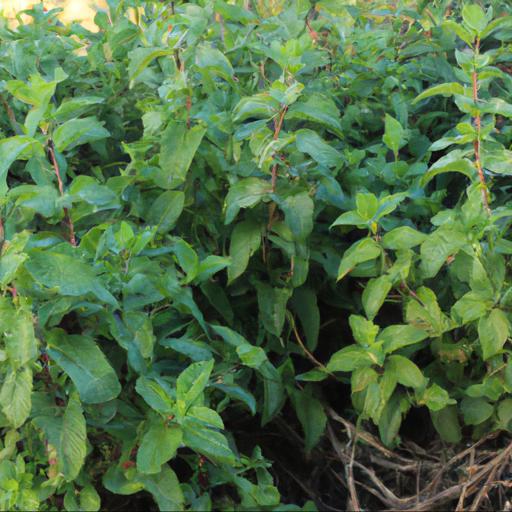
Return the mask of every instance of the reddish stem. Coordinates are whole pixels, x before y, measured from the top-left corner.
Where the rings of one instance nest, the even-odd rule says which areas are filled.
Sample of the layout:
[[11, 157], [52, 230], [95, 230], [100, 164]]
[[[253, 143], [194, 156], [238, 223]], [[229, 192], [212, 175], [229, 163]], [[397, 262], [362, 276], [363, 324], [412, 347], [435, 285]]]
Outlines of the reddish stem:
[[220, 29], [220, 37], [223, 44], [225, 44], [225, 32], [224, 21], [220, 13], [215, 13], [215, 21], [219, 23]]
[[318, 40], [318, 33], [311, 27], [310, 20], [308, 19], [306, 19], [306, 27], [308, 31], [310, 37], [315, 44]]
[[16, 134], [21, 134], [22, 132], [18, 123], [14, 112], [9, 104], [5, 99], [4, 97], [0, 95], [0, 100], [2, 103], [6, 112], [11, 125], [13, 129]]
[[[60, 169], [58, 163], [56, 159], [55, 153], [53, 145], [53, 141], [50, 140], [48, 145], [51, 161], [55, 174], [57, 178], [59, 191], [61, 196], [64, 196], [64, 192], [63, 183], [61, 178]], [[76, 240], [74, 226], [68, 210], [67, 208], [64, 208], [64, 212], [69, 231], [69, 240], [72, 245], [76, 247]]]
[[[274, 130], [273, 139], [276, 140], [279, 138], [280, 131], [281, 131], [285, 115], [288, 107], [284, 106], [280, 114], [279, 118], [275, 121], [274, 125], [275, 129]], [[277, 163], [275, 163], [272, 168], [272, 190], [273, 194], [276, 190], [277, 178]]]
[[191, 122], [190, 117], [190, 112], [192, 103], [191, 96], [190, 94], [189, 94], [186, 99], [187, 121], [186, 119], [187, 130], [188, 129], [190, 129]]
[[[491, 213], [488, 200], [488, 191], [481, 161], [481, 117], [479, 113], [474, 118], [474, 124], [476, 128], [477, 136], [473, 144], [474, 148], [475, 166], [477, 170], [480, 182], [482, 186], [482, 199], [483, 205], [487, 213]], [[475, 68], [472, 74], [472, 90], [473, 100], [476, 106], [479, 99], [478, 94], [478, 74]], [[477, 37], [475, 44], [475, 52], [479, 52], [480, 41]]]
[[[278, 139], [284, 120], [285, 115], [287, 111], [288, 107], [284, 106], [281, 111], [280, 115], [274, 122], [274, 130], [273, 139], [276, 140]], [[277, 183], [277, 162], [272, 166], [271, 175], [271, 187], [272, 193], [276, 193]], [[276, 206], [275, 203], [271, 203], [269, 207], [269, 214], [268, 229], [270, 230], [273, 223]]]

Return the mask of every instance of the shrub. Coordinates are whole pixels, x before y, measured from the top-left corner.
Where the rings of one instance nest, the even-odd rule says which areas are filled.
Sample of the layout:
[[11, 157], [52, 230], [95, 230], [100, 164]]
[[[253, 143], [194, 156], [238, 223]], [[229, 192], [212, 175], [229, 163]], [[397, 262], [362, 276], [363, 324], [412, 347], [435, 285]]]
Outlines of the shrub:
[[[150, 493], [160, 509], [302, 510], [314, 508], [311, 502], [284, 505], [256, 436], [240, 443], [242, 425], [258, 422], [257, 430], [280, 416], [299, 426], [305, 452], [311, 452], [324, 435], [330, 409], [357, 420], [359, 428], [376, 429], [385, 446], [399, 445], [401, 422], [412, 408], [427, 409], [440, 439], [450, 443], [512, 427], [512, 366], [509, 343], [512, 301], [508, 231], [512, 220], [509, 186], [512, 105], [506, 101], [512, 90], [509, 65], [512, 23], [505, 3], [465, 4], [452, 11], [447, 1], [421, 2], [415, 7], [380, 8], [378, 2], [294, 1], [216, 2], [110, 2], [109, 11], [96, 14], [97, 33], [57, 22], [57, 10], [31, 9], [32, 22], [11, 30], [3, 20], [0, 30], [0, 90], [1, 286], [0, 412], [0, 509], [99, 510], [100, 495]], [[332, 390], [351, 393], [351, 405], [341, 407]]]

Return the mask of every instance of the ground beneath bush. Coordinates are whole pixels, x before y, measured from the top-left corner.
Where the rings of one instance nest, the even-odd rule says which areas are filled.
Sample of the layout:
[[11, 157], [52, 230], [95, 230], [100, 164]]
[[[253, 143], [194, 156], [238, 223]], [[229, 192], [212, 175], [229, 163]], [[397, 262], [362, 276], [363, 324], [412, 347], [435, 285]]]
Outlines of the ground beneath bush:
[[[328, 439], [306, 460], [291, 462], [292, 457], [299, 452], [291, 447], [286, 458], [276, 451], [271, 454], [275, 461], [276, 476], [283, 495], [292, 494], [292, 501], [299, 502], [308, 499], [314, 500], [319, 510], [458, 510], [479, 511], [512, 510], [512, 437], [503, 433], [491, 434], [475, 442], [468, 441], [465, 445], [449, 446], [437, 440], [422, 446], [410, 440], [404, 440], [400, 448], [392, 451], [383, 446], [375, 435], [363, 430], [357, 432], [354, 425], [331, 410], [328, 431]], [[283, 430], [287, 432], [291, 445], [293, 437], [291, 428], [282, 423]]]

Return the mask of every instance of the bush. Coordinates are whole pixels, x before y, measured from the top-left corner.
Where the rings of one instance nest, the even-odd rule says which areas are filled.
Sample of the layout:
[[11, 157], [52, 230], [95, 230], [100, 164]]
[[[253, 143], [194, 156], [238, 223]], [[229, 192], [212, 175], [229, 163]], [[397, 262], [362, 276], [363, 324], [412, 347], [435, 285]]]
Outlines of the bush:
[[264, 427], [284, 418], [310, 454], [321, 440], [332, 411], [357, 421], [358, 428], [377, 431], [386, 447], [399, 446], [402, 421], [416, 410], [428, 411], [438, 437], [449, 444], [512, 428], [512, 364], [509, 340], [512, 303], [509, 228], [512, 221], [509, 184], [512, 159], [510, 49], [512, 34], [511, 7], [500, 1], [466, 5], [440, 0], [390, 8], [371, 1], [349, 5], [337, 0], [167, 3], [110, 1], [110, 10], [96, 14], [97, 32], [58, 23], [57, 10], [31, 9], [32, 23], [12, 29], [3, 20], [0, 29], [0, 89], [1, 285], [0, 411], [0, 509], [98, 510], [116, 495], [150, 493], [159, 509], [314, 510], [306, 499], [285, 506], [260, 445]]

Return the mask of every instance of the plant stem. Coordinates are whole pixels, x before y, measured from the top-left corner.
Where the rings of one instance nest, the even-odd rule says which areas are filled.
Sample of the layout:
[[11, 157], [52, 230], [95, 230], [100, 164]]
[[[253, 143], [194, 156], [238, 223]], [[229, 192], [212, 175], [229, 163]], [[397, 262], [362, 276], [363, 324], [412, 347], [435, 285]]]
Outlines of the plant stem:
[[[481, 161], [481, 117], [479, 112], [474, 118], [474, 124], [476, 128], [477, 136], [474, 142], [474, 148], [475, 164], [482, 187], [482, 199], [483, 205], [487, 213], [491, 213], [488, 200], [488, 191]], [[472, 76], [472, 86], [473, 100], [476, 106], [479, 100], [478, 93], [478, 74], [476, 69], [476, 65], [474, 65]], [[475, 43], [475, 56], [479, 54], [480, 40], [477, 36]]]
[[192, 104], [191, 93], [189, 92], [186, 99], [186, 108], [187, 114], [186, 123], [187, 129], [190, 129], [191, 123], [190, 112]]
[[[273, 139], [274, 141], [278, 139], [284, 120], [285, 115], [288, 108], [285, 104], [282, 109], [277, 120], [274, 120], [274, 130]], [[276, 193], [277, 183], [277, 167], [278, 165], [277, 162], [273, 164], [271, 172], [271, 187], [272, 193]], [[269, 214], [268, 229], [270, 230], [272, 226], [276, 207], [275, 203], [271, 203], [269, 207]]]
[[0, 101], [3, 105], [6, 112], [11, 125], [11, 126], [16, 134], [19, 135], [23, 133], [16, 119], [15, 113], [12, 109], [9, 104], [1, 94], [0, 96]]
[[[275, 128], [274, 131], [273, 140], [277, 140], [281, 131], [285, 115], [288, 107], [284, 106], [280, 114], [278, 120], [274, 124]], [[277, 163], [275, 163], [272, 168], [272, 191], [274, 194], [276, 190], [277, 178]]]
[[[60, 196], [64, 196], [64, 191], [63, 184], [58, 163], [56, 159], [53, 141], [49, 140], [48, 144], [48, 148], [52, 165], [57, 179]], [[76, 240], [74, 228], [74, 225], [67, 208], [64, 208], [64, 212], [69, 231], [69, 240], [72, 245], [76, 247]]]

